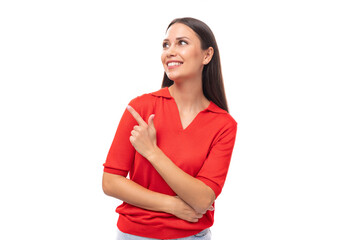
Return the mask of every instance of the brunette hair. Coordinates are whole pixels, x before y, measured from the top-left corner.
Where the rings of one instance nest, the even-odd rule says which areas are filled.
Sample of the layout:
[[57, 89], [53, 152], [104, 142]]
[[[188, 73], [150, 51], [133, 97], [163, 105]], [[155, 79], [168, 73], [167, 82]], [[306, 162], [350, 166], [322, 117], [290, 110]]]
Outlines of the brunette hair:
[[[220, 58], [218, 47], [213, 33], [209, 27], [203, 22], [197, 19], [191, 18], [177, 18], [172, 21], [167, 28], [167, 31], [174, 23], [180, 23], [184, 24], [192, 29], [198, 36], [201, 42], [201, 47], [203, 51], [211, 47], [214, 49], [214, 52], [211, 60], [208, 64], [204, 66], [202, 74], [202, 84], [204, 96], [209, 100], [213, 102], [218, 106], [224, 110], [228, 112], [228, 107], [225, 92], [223, 81]], [[171, 86], [174, 82], [168, 78], [168, 77], [164, 71], [164, 75], [162, 84], [162, 88]]]

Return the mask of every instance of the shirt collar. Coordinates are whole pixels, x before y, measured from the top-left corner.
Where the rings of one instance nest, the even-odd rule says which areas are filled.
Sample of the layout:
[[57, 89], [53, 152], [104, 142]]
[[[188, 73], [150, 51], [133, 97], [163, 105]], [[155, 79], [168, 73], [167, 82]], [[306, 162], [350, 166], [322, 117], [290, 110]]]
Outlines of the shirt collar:
[[207, 109], [204, 110], [210, 111], [216, 113], [223, 113], [227, 114], [228, 112], [223, 109], [219, 107], [214, 103], [211, 100], [210, 103]]
[[[168, 87], [164, 87], [157, 91], [151, 93], [153, 96], [162, 97], [170, 99], [174, 99], [173, 98], [170, 94]], [[219, 107], [214, 103], [211, 100], [209, 106], [205, 109], [204, 110], [204, 111], [208, 111], [216, 113], [226, 113], [228, 112], [224, 110]]]

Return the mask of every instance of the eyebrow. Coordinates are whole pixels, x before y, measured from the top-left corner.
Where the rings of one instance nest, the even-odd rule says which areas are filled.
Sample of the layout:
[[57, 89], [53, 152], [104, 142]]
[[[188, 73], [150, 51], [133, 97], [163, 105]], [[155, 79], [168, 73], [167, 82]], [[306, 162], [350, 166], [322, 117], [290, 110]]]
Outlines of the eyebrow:
[[[185, 39], [189, 39], [190, 41], [190, 38], [184, 36], [182, 37], [177, 37], [176, 40]], [[169, 39], [165, 39], [162, 41], [169, 41]]]

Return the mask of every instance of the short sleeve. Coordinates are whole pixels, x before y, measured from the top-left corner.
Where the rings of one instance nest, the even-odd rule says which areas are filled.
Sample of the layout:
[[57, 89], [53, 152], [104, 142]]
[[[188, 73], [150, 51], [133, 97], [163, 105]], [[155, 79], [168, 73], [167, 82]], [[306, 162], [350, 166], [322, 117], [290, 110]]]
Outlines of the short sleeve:
[[231, 158], [235, 142], [237, 129], [237, 124], [235, 124], [223, 131], [218, 139], [211, 149], [202, 167], [196, 177], [210, 187], [214, 191], [216, 199], [221, 192], [224, 185], [230, 163]]
[[[108, 153], [105, 163], [103, 164], [104, 168], [104, 172], [125, 176], [127, 175], [131, 168], [134, 160], [135, 152], [134, 148], [129, 140], [130, 136], [134, 126], [137, 125], [137, 122], [129, 112], [130, 111], [125, 110], [118, 125], [116, 132]], [[137, 98], [135, 98], [129, 103], [134, 109], [138, 111], [139, 102]]]

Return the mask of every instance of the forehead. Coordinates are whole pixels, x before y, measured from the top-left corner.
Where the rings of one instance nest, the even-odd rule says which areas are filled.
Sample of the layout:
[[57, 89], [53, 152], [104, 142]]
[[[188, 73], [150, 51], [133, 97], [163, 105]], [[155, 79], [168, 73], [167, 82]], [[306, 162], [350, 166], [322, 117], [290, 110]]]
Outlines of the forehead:
[[199, 40], [197, 35], [191, 28], [184, 24], [180, 23], [174, 23], [167, 31], [165, 37], [165, 39], [172, 40], [170, 39], [175, 39], [181, 37], [186, 37], [192, 39], [197, 39]]

